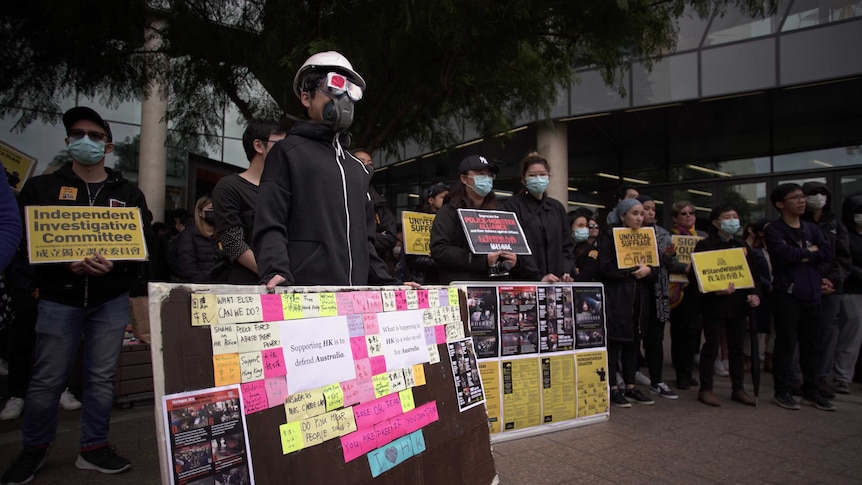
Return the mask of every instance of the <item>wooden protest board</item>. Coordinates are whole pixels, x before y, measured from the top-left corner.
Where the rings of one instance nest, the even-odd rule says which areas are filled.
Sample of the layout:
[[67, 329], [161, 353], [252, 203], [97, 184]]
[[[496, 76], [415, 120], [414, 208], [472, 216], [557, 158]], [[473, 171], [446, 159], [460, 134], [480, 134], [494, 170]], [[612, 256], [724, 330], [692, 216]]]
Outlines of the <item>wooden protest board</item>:
[[31, 264], [67, 262], [79, 261], [97, 251], [110, 260], [127, 260], [146, 261], [148, 256], [141, 219], [140, 208], [134, 207], [35, 206], [26, 206], [25, 211], [25, 227], [28, 244], [29, 259]]
[[426, 255], [430, 255], [430, 240], [431, 228], [436, 215], [418, 212], [404, 211], [402, 214], [403, 240], [403, 249], [405, 254]]
[[530, 255], [532, 253], [516, 214], [509, 212], [501, 211], [466, 209], [458, 209], [458, 214], [472, 253], [477, 254], [488, 254], [500, 251], [506, 251], [518, 254]]
[[33, 158], [5, 143], [0, 142], [0, 161], [5, 169], [14, 177], [17, 176], [18, 180], [14, 185], [10, 184], [13, 190], [19, 192], [24, 184], [32, 175], [37, 164], [37, 160]]
[[726, 290], [729, 284], [733, 283], [736, 289], [754, 288], [754, 281], [743, 248], [732, 248], [720, 250], [697, 252], [691, 254], [693, 267], [700, 291], [706, 293]]
[[[703, 238], [699, 236], [676, 235], [672, 235], [672, 242], [675, 246], [677, 261], [683, 264], [691, 264], [691, 254], [698, 241], [702, 240]], [[672, 282], [683, 283], [688, 283], [688, 279], [687, 275], [681, 274], [670, 274], [668, 279]]]
[[615, 227], [613, 230], [614, 242], [617, 255], [618, 267], [620, 269], [632, 268], [642, 264], [649, 266], [659, 266], [659, 261], [656, 236], [654, 228], [648, 227], [636, 229], [632, 229], [623, 227]]

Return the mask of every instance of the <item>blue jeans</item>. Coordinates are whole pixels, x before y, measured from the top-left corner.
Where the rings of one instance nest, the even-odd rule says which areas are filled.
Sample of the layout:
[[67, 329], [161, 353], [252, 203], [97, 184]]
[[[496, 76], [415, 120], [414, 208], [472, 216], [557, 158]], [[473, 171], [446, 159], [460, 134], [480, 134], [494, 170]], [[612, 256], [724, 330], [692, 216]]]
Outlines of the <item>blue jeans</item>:
[[40, 299], [36, 327], [36, 342], [32, 377], [25, 401], [22, 444], [26, 447], [40, 447], [48, 445], [55, 440], [59, 398], [64, 390], [82, 338], [84, 343], [84, 358], [83, 365], [84, 389], [81, 416], [81, 448], [93, 448], [108, 443], [109, 423], [114, 394], [114, 380], [129, 312], [129, 294], [125, 293], [96, 307], [83, 308], [70, 306]]

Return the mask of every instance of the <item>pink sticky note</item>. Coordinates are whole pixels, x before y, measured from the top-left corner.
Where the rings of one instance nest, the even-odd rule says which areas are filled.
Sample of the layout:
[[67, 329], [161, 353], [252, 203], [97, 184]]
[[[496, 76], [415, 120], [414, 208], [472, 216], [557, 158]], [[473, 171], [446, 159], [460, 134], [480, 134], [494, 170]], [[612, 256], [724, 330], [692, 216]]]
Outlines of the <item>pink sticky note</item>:
[[439, 418], [436, 401], [432, 401], [425, 404], [416, 409], [420, 411], [425, 417], [425, 422], [423, 426], [436, 422]]
[[425, 337], [425, 341], [426, 345], [436, 345], [437, 343], [436, 339], [435, 326], [425, 326], [424, 329]]
[[363, 403], [372, 401], [376, 399], [376, 394], [374, 388], [373, 382], [370, 378], [363, 380], [359, 380], [359, 402]]
[[348, 328], [348, 332], [351, 337], [364, 336], [364, 327], [363, 320], [361, 315], [348, 315], [347, 318]]
[[359, 381], [355, 379], [342, 382], [340, 384], [343, 396], [343, 407], [351, 406], [360, 402], [360, 390]]
[[401, 405], [400, 396], [397, 392], [389, 395], [379, 398], [385, 410], [385, 415], [388, 419], [403, 413], [403, 409]]
[[365, 336], [358, 336], [356, 337], [351, 337], [350, 340], [351, 349], [353, 354], [354, 361], [368, 358], [367, 344], [366, 341]]
[[245, 414], [249, 414], [263, 410], [268, 408], [267, 398], [265, 386], [263, 380], [250, 382], [241, 384], [241, 390], [244, 406], [244, 410]]
[[399, 438], [408, 434], [407, 429], [406, 421], [403, 414], [399, 414], [389, 419], [389, 422], [392, 429], [393, 435], [393, 439]]
[[268, 378], [286, 375], [287, 371], [283, 354], [283, 348], [279, 347], [262, 351], [264, 374], [265, 378]]
[[260, 294], [262, 311], [262, 317], [264, 322], [279, 321], [284, 320], [284, 312], [282, 304], [282, 299], [280, 294]]
[[428, 290], [421, 290], [421, 289], [417, 291], [417, 300], [419, 309], [425, 309], [429, 308], [429, 303]]
[[369, 359], [365, 358], [366, 359], [358, 359], [354, 361], [355, 372], [356, 374], [356, 379], [361, 381], [366, 380], [371, 381], [372, 377], [373, 376]]
[[384, 311], [383, 306], [382, 297], [380, 291], [369, 291], [365, 293], [368, 305], [368, 312], [373, 313], [380, 313]]
[[387, 372], [385, 357], [381, 355], [381, 356], [371, 357], [369, 358], [371, 369], [371, 376]]
[[364, 454], [362, 446], [362, 434], [358, 432], [354, 432], [343, 436], [340, 438], [345, 462], [349, 462], [358, 457]]
[[[406, 292], [405, 290], [397, 290], [393, 292], [395, 293], [396, 310], [400, 311], [408, 309], [407, 303]], [[448, 297], [448, 292], [447, 295]]]
[[438, 292], [439, 292], [439, 296], [440, 306], [442, 307], [449, 306], [449, 298], [448, 289], [439, 289]]
[[288, 391], [286, 379], [285, 377], [274, 377], [265, 380], [266, 394], [268, 405], [270, 408], [278, 406], [283, 406], [285, 400], [288, 396]]
[[437, 344], [443, 344], [447, 342], [446, 325], [438, 325], [434, 326], [436, 341]]
[[380, 333], [378, 319], [376, 313], [366, 313], [362, 315], [364, 331], [365, 335], [378, 334]]
[[356, 421], [357, 428], [370, 427], [388, 418], [389, 414], [388, 413], [387, 407], [382, 398], [369, 402], [360, 404], [353, 407], [354, 416]]
[[353, 308], [355, 313], [364, 313], [368, 312], [368, 304], [367, 299], [366, 292], [362, 291], [354, 291], [348, 293], [351, 297], [353, 304]]
[[373, 427], [365, 428], [360, 428], [355, 432], [360, 434], [362, 443], [362, 448], [364, 454], [370, 452], [378, 447], [377, 442], [377, 437], [376, 432]]
[[377, 437], [377, 446], [380, 447], [385, 445], [389, 443], [395, 439], [392, 428], [388, 420], [379, 423], [374, 425], [374, 429], [376, 433]]
[[335, 294], [336, 298], [336, 303], [337, 307], [338, 315], [350, 315], [356, 313], [353, 308], [353, 300], [351, 296], [346, 292], [339, 292]]

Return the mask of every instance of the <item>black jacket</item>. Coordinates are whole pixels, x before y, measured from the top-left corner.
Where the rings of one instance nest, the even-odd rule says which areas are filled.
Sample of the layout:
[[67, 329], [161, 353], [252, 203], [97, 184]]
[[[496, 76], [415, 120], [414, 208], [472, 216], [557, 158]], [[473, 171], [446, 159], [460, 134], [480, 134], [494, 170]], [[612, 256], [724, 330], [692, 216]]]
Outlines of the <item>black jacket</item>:
[[[744, 317], [750, 314], [750, 306], [747, 302], [748, 295], [760, 293], [755, 289], [738, 289], [729, 295], [719, 295], [715, 293], [700, 294], [701, 313], [705, 319], [724, 319]], [[742, 248], [745, 254], [756, 287], [758, 282], [757, 263], [753, 250], [744, 240], [737, 236], [725, 241], [716, 233], [712, 233], [705, 239], [698, 242], [692, 252], [698, 252], [736, 248]], [[693, 270], [689, 274], [689, 287], [698, 288], [695, 274]]]
[[[83, 307], [96, 306], [129, 291], [132, 285], [139, 285], [146, 272], [146, 263], [136, 262], [113, 261], [114, 265], [110, 272], [102, 276], [76, 275], [69, 270], [66, 263], [34, 265], [35, 284], [39, 289], [40, 298], [72, 306]], [[67, 163], [54, 173], [38, 176], [27, 181], [18, 198], [23, 220], [24, 207], [35, 205], [89, 206], [88, 185], [73, 172], [71, 163]], [[151, 218], [143, 193], [135, 185], [123, 177], [120, 172], [105, 167], [107, 179], [96, 195], [93, 206], [108, 207], [140, 207], [145, 240], [152, 241]], [[70, 187], [75, 190], [63, 190], [64, 195], [73, 194], [75, 199], [60, 197], [62, 187]]]
[[636, 268], [618, 269], [617, 255], [611, 228], [600, 235], [599, 246], [599, 276], [605, 287], [608, 340], [630, 342], [645, 330], [651, 311], [652, 299], [650, 294], [658, 268], [654, 268], [650, 276], [640, 279], [635, 278], [632, 274]]
[[374, 245], [379, 257], [385, 260], [386, 253], [394, 248], [398, 240], [396, 236], [397, 230], [397, 226], [395, 218], [388, 206], [386, 199], [376, 191], [373, 185], [369, 187], [369, 194], [372, 200], [375, 223], [375, 228]]
[[845, 198], [842, 211], [842, 216], [845, 226], [848, 228], [849, 236], [850, 249], [852, 260], [849, 270], [849, 275], [845, 281], [844, 292], [856, 294], [862, 293], [862, 234], [857, 229], [854, 220], [855, 213], [862, 213], [862, 195], [857, 195]]
[[818, 182], [808, 182], [803, 185], [803, 190], [806, 194], [815, 189], [819, 188], [827, 191], [827, 200], [826, 205], [822, 210], [820, 220], [815, 221], [813, 214], [808, 208], [802, 219], [817, 224], [823, 235], [833, 248], [835, 255], [834, 260], [823, 263], [819, 266], [822, 278], [830, 279], [838, 295], [843, 293], [843, 284], [849, 273], [852, 259], [850, 252], [849, 234], [847, 229], [831, 210], [832, 196], [826, 185]]
[[532, 261], [528, 268], [534, 268], [535, 273], [527, 277], [528, 280], [540, 281], [546, 274], [551, 273], [559, 277], [566, 273], [570, 272], [574, 262], [571, 229], [568, 223], [566, 210], [560, 202], [545, 195], [540, 201], [528, 193], [523, 193], [508, 200], [502, 204], [501, 210], [514, 212], [517, 216], [533, 255], [524, 256], [525, 262]]
[[282, 275], [286, 280], [282, 285], [337, 285], [396, 284], [374, 249], [375, 225], [373, 207], [368, 192], [370, 176], [362, 163], [343, 148], [335, 133], [326, 125], [299, 121], [284, 139], [274, 145], [267, 157], [260, 184], [260, 196], [256, 211], [253, 235], [253, 250], [257, 260], [259, 277], [264, 284], [275, 275]]
[[[832, 247], [822, 234], [817, 225], [803, 220], [799, 229], [787, 225], [782, 219], [778, 219], [764, 228], [764, 238], [773, 268], [773, 293], [789, 294], [802, 303], [816, 303], [820, 301], [822, 281], [819, 269], [820, 264], [833, 260], [834, 254]], [[819, 251], [812, 252], [808, 249], [815, 244]]]
[[599, 263], [598, 259], [599, 253], [598, 245], [591, 244], [586, 240], [574, 246], [574, 263], [569, 272], [574, 281], [579, 282], [587, 282], [596, 281], [599, 276]]
[[178, 263], [181, 281], [192, 283], [206, 283], [214, 281], [211, 273], [219, 257], [218, 243], [216, 239], [207, 237], [200, 233], [195, 224], [191, 224], [177, 237], [178, 251]]

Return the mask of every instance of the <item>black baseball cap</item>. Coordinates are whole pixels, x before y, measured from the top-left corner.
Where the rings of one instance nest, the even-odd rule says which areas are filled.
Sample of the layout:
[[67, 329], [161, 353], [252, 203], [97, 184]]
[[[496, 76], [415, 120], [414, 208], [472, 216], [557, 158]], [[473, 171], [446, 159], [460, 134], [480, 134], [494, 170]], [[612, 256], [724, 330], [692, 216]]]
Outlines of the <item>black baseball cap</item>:
[[94, 122], [105, 130], [107, 134], [109, 143], [112, 139], [112, 132], [108, 123], [94, 110], [88, 107], [79, 106], [67, 110], [63, 115], [62, 119], [67, 133], [68, 133], [74, 123], [81, 120], [86, 120]]
[[459, 173], [463, 174], [470, 170], [478, 171], [487, 168], [491, 170], [495, 174], [499, 172], [499, 167], [495, 164], [489, 162], [484, 156], [472, 155], [465, 158], [460, 162], [459, 169]]

